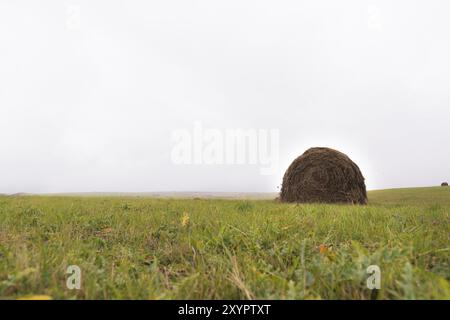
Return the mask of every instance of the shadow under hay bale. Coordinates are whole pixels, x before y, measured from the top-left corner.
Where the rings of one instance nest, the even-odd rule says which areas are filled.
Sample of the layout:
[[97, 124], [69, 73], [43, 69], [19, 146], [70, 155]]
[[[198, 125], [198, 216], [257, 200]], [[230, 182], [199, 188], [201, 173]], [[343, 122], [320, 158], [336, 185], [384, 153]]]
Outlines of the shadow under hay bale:
[[287, 170], [284, 176], [280, 196], [280, 200], [284, 202], [315, 203], [315, 202], [332, 203], [342, 203], [363, 204], [367, 204], [367, 194], [363, 176], [359, 168], [349, 157], [342, 153], [333, 149], [327, 148], [310, 148], [302, 155], [293, 161]]
[[448, 186], [448, 183], [446, 182], [444, 182], [440, 185], [443, 186]]

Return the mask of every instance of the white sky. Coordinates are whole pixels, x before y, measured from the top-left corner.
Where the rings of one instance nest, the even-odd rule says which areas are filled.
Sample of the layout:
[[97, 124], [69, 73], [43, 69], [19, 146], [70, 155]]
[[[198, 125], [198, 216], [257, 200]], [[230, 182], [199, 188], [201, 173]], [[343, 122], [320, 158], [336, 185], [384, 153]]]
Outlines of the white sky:
[[[437, 185], [450, 178], [450, 4], [447, 0], [413, 1], [337, 1], [333, 0], [307, 1], [227, 0], [103, 1], [39, 1], [1, 0], [0, 8], [0, 193], [29, 192], [125, 191], [276, 191], [285, 170], [292, 160], [311, 146], [329, 146], [346, 153], [360, 166], [369, 189], [393, 187]], [[195, 121], [201, 121], [204, 127], [221, 130], [237, 128], [279, 130], [279, 168], [275, 175], [261, 175], [256, 165], [176, 165], [171, 160], [171, 133], [180, 129], [192, 130]]]

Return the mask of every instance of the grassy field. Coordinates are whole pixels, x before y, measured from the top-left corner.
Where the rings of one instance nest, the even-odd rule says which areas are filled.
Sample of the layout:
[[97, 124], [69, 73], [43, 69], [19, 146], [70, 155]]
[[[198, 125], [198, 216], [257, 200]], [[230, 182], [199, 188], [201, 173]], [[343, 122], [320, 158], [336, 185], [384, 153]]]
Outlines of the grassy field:
[[[450, 299], [450, 188], [432, 188], [384, 190], [369, 192], [369, 206], [280, 204], [272, 200], [176, 199], [162, 199], [131, 197], [56, 197], [40, 196], [0, 197], [0, 297], [10, 299], [41, 295], [57, 299], [356, 299]], [[66, 267], [77, 264], [82, 270], [82, 286], [80, 290], [69, 290], [66, 286]], [[366, 267], [374, 264], [381, 268], [381, 289], [373, 292], [366, 287]]]

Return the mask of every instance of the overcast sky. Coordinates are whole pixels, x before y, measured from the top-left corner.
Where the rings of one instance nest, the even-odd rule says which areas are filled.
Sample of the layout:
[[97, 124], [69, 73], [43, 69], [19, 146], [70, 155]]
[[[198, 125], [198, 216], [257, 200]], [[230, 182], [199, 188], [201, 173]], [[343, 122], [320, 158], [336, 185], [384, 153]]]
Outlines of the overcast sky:
[[[328, 146], [346, 153], [361, 167], [368, 189], [437, 185], [450, 178], [450, 3], [446, 0], [414, 1], [356, 1], [176, 0], [39, 1], [1, 0], [0, 8], [0, 193], [29, 192], [128, 191], [277, 191], [284, 172], [292, 160], [311, 146]], [[174, 146], [173, 133], [183, 129], [192, 132], [196, 123], [219, 132], [239, 128], [254, 130], [274, 129], [279, 131], [279, 165], [273, 174], [263, 175], [255, 164], [176, 164], [171, 157]]]

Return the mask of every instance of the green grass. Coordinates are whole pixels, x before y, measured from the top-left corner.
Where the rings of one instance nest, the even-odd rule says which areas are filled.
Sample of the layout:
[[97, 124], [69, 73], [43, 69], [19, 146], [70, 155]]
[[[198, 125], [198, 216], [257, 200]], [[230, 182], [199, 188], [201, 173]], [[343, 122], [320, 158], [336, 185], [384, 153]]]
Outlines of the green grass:
[[[0, 297], [10, 299], [31, 295], [47, 295], [57, 299], [369, 299], [450, 299], [450, 228], [450, 187], [375, 191], [369, 193], [370, 204], [366, 206], [283, 204], [267, 200], [207, 200], [95, 197], [0, 197]], [[366, 287], [366, 268], [373, 263], [381, 267], [381, 288], [376, 294]], [[66, 267], [77, 264], [82, 270], [82, 290], [69, 290], [66, 286]]]

